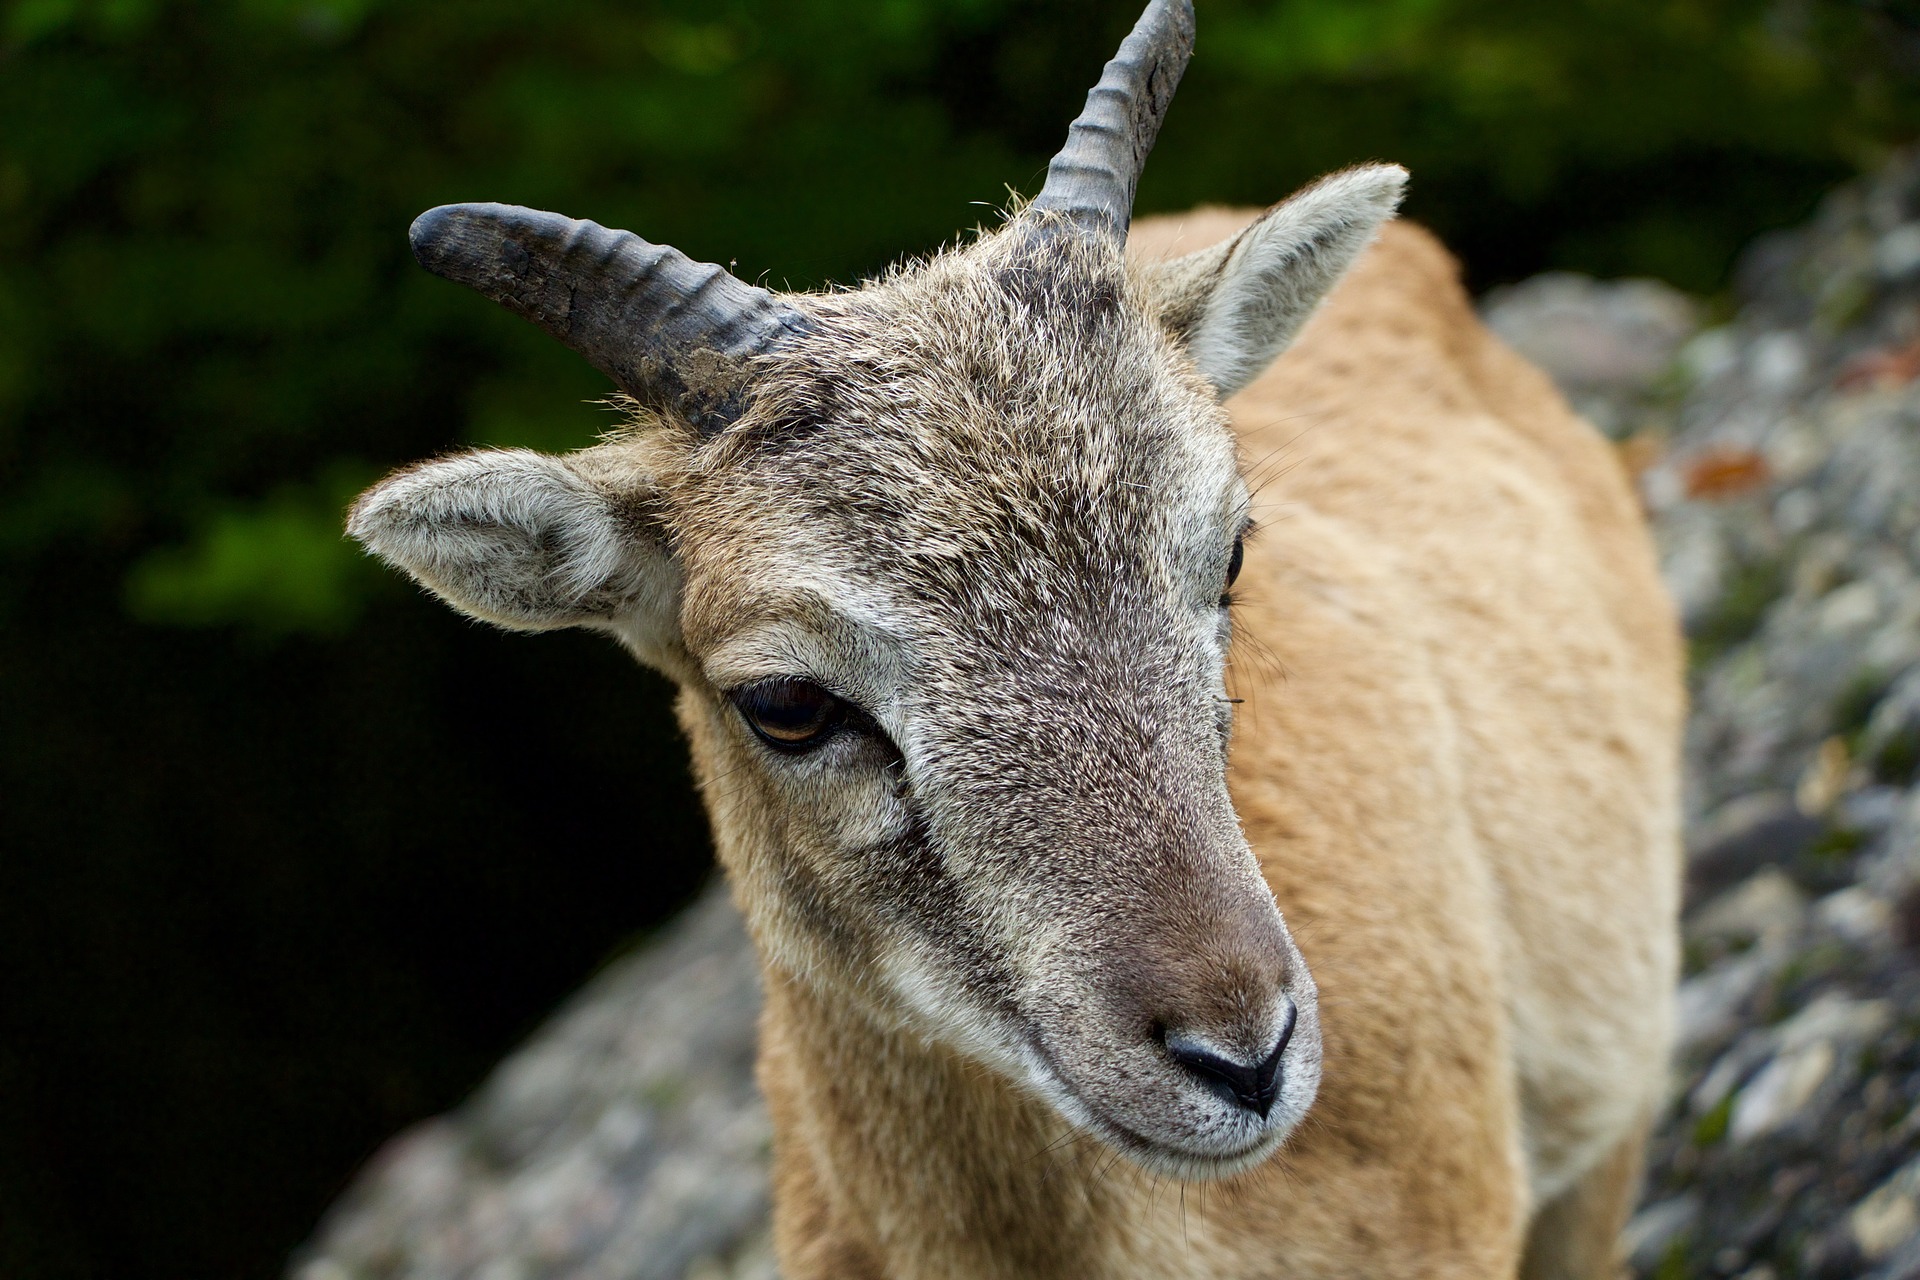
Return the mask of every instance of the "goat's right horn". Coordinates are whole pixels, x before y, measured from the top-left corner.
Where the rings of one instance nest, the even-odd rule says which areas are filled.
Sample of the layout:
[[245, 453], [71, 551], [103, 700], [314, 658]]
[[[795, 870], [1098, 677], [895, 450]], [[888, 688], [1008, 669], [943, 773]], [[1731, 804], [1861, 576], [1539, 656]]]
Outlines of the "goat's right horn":
[[1138, 179], [1192, 51], [1195, 27], [1192, 0], [1152, 0], [1090, 94], [1084, 110], [1072, 125], [1066, 145], [1050, 163], [1045, 186], [1028, 207], [1063, 214], [1088, 232], [1123, 244], [1127, 236]]
[[420, 215], [409, 235], [416, 260], [430, 271], [470, 287], [547, 330], [640, 402], [677, 412], [704, 434], [712, 434], [737, 418], [744, 407], [748, 359], [809, 326], [805, 315], [769, 292], [741, 281], [716, 264], [697, 263], [675, 249], [593, 223], [510, 205], [482, 203], [441, 206]]

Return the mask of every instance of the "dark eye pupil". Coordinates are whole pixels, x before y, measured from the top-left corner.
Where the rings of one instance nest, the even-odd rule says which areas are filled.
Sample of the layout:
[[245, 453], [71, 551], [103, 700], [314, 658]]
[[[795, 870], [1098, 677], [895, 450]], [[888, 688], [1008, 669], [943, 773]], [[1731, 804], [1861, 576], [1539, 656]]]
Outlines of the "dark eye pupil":
[[788, 748], [810, 746], [825, 736], [841, 719], [842, 705], [836, 697], [824, 689], [807, 681], [795, 679], [778, 679], [751, 686], [735, 693], [734, 700], [749, 724], [762, 739], [777, 747]]
[[1238, 578], [1242, 568], [1244, 556], [1243, 538], [1237, 536], [1234, 542], [1226, 575], [1225, 585], [1230, 588]]

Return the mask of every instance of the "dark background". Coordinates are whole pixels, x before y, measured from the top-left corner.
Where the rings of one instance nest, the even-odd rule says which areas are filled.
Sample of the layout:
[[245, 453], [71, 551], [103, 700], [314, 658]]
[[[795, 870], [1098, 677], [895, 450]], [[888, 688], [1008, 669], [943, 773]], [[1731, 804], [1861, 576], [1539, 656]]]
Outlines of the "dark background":
[[[18, 0], [0, 7], [0, 1276], [270, 1276], [358, 1164], [401, 1125], [451, 1105], [586, 974], [685, 902], [709, 870], [663, 683], [591, 636], [507, 637], [463, 622], [367, 564], [338, 534], [343, 503], [386, 467], [473, 442], [576, 448], [610, 424], [597, 375], [529, 327], [409, 264], [403, 230], [416, 212], [447, 200], [498, 199], [593, 216], [781, 286], [851, 280], [992, 217], [1008, 183], [1028, 192], [1135, 10], [1134, 0], [225, 0]], [[1449, 237], [1477, 288], [1551, 267], [1659, 276], [1712, 297], [1754, 234], [1802, 218], [1824, 190], [1920, 132], [1914, 8], [1841, 0], [1200, 0], [1200, 50], [1140, 192], [1143, 211], [1274, 199], [1322, 171], [1371, 157], [1404, 161], [1415, 174], [1409, 211]]]

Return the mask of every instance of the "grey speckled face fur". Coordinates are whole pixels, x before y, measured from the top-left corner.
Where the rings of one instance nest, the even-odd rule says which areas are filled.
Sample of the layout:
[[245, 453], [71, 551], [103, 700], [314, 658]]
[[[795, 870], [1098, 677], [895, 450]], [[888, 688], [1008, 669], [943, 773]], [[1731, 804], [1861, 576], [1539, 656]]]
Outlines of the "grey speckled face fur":
[[1133, 182], [1190, 46], [1193, 14], [1185, 0], [1154, 0], [1096, 90], [1039, 198], [1001, 231], [847, 293], [776, 297], [625, 233], [504, 205], [459, 206], [423, 215], [413, 230], [418, 257], [568, 340], [645, 406], [624, 438], [565, 457], [502, 450], [453, 456], [396, 473], [361, 497], [348, 523], [354, 537], [468, 614], [514, 628], [597, 627], [673, 678], [718, 845], [767, 963], [841, 1012], [952, 1047], [1149, 1166], [1193, 1176], [1238, 1170], [1272, 1150], [1307, 1109], [1318, 1085], [1320, 1039], [1313, 984], [1240, 832], [1226, 789], [1226, 590], [1248, 506], [1221, 400], [1264, 370], [1394, 210], [1405, 175], [1391, 165], [1354, 169], [1318, 182], [1221, 244], [1152, 268], [1126, 268], [1122, 255]]

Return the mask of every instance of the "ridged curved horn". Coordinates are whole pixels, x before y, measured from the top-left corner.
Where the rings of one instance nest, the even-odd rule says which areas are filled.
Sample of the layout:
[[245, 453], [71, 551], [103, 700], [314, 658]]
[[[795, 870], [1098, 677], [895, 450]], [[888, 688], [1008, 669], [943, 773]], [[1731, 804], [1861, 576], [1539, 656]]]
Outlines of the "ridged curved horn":
[[1066, 145], [1050, 163], [1044, 188], [1029, 207], [1065, 214], [1092, 234], [1125, 243], [1138, 179], [1192, 51], [1195, 22], [1191, 0], [1152, 0], [1090, 94], [1083, 112], [1072, 125]]
[[738, 417], [745, 404], [746, 359], [809, 327], [805, 315], [767, 291], [742, 282], [718, 265], [695, 262], [680, 252], [595, 223], [510, 205], [478, 203], [437, 207], [417, 217], [409, 233], [414, 256], [429, 271], [471, 287], [546, 330], [640, 401], [678, 412], [705, 434], [717, 431]]

